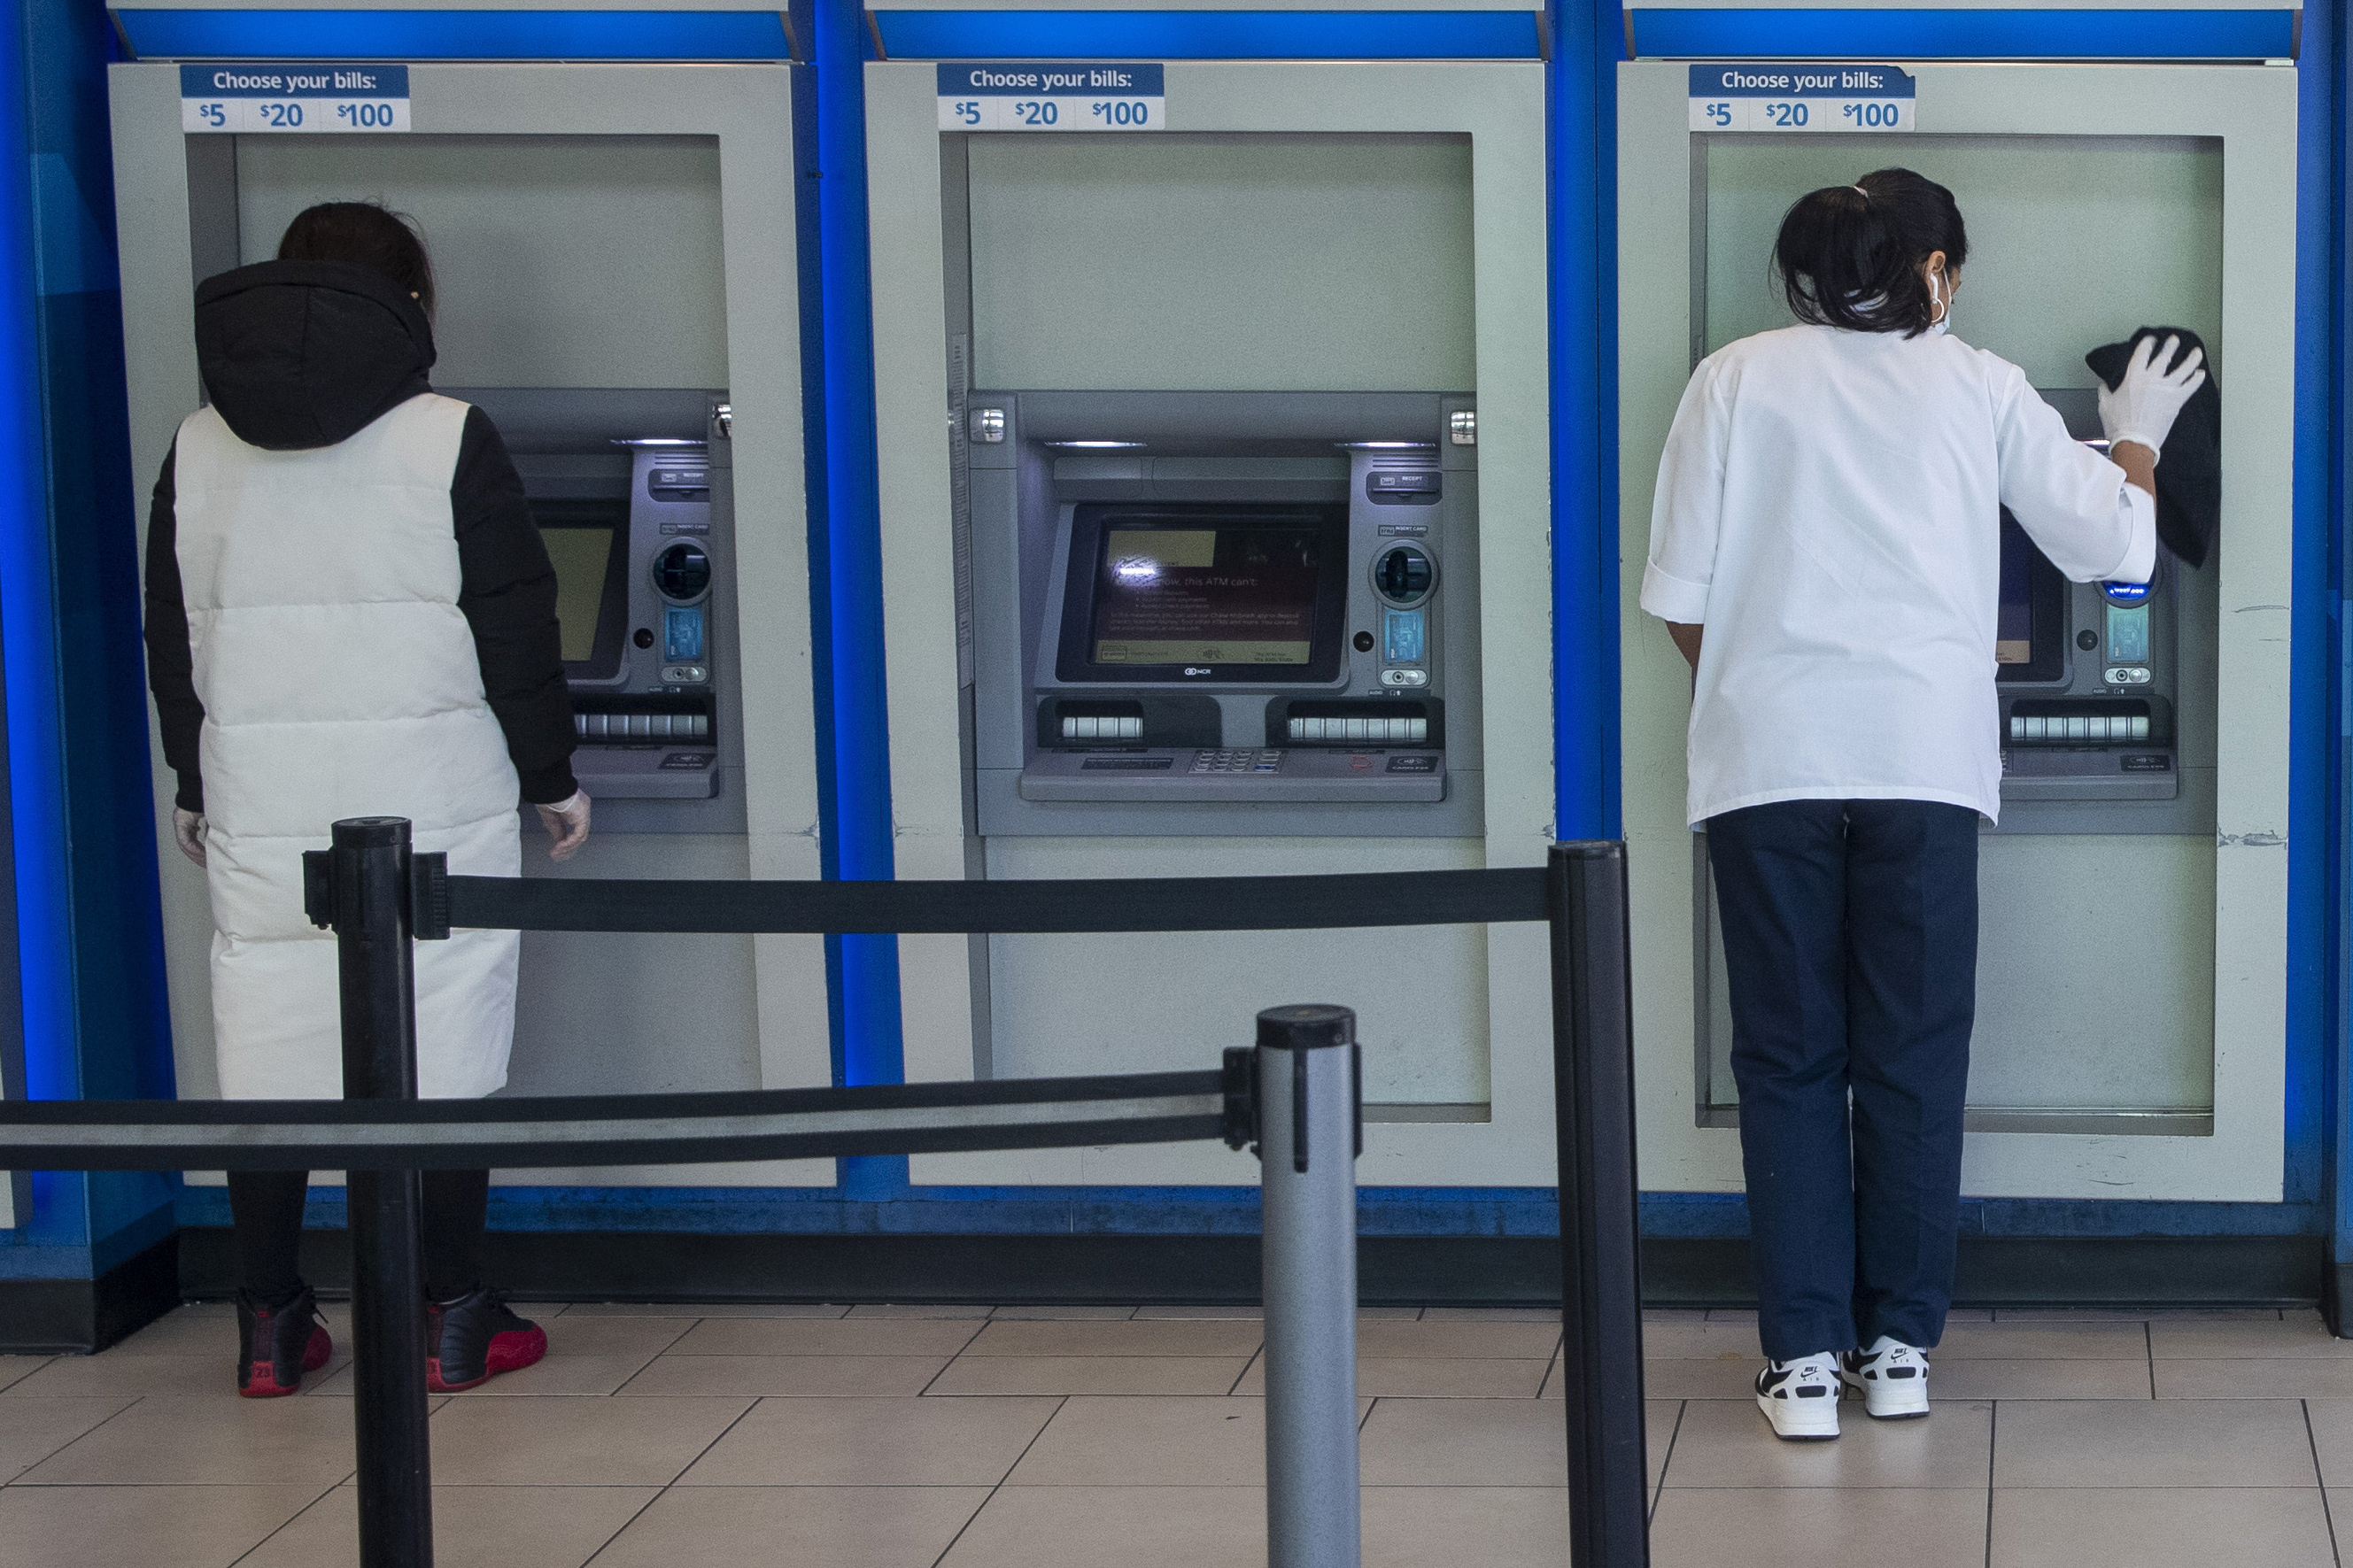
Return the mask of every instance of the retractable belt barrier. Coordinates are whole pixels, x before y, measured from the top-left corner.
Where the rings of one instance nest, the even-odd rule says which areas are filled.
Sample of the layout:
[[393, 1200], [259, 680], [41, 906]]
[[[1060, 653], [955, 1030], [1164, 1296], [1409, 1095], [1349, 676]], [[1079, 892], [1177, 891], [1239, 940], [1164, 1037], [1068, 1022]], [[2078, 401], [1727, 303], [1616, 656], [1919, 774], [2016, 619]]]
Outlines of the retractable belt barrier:
[[417, 1097], [412, 944], [465, 928], [705, 933], [1039, 933], [1318, 929], [1546, 921], [1550, 927], [1560, 1192], [1571, 1564], [1576, 1568], [1642, 1568], [1648, 1558], [1624, 846], [1615, 843], [1555, 843], [1545, 868], [1343, 876], [993, 882], [746, 882], [496, 879], [448, 874], [442, 855], [412, 853], [406, 819], [359, 818], [334, 824], [332, 849], [304, 854], [305, 910], [337, 934], [345, 1095], [342, 1101], [0, 1101], [0, 1169], [346, 1169], [351, 1246], [361, 1568], [429, 1568], [432, 1561], [418, 1174], [423, 1169], [693, 1163], [1224, 1139], [1261, 1156], [1270, 1568], [1356, 1568], [1359, 1562], [1356, 1428], [1355, 1157], [1362, 1148], [1361, 1068], [1351, 1010], [1312, 1005], [1259, 1013], [1255, 1046], [1229, 1047], [1217, 1071], [754, 1092], [420, 1101]]

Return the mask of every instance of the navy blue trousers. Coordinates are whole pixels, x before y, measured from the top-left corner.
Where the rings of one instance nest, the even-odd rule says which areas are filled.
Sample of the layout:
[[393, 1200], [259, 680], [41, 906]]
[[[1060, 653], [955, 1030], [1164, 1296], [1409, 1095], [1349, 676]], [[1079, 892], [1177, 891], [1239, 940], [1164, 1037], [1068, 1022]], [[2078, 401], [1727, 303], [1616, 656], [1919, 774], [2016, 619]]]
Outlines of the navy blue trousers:
[[1705, 824], [1725, 944], [1762, 1349], [1778, 1360], [1869, 1344], [1883, 1334], [1921, 1348], [1937, 1344], [1951, 1300], [1957, 1229], [1963, 1110], [1976, 987], [1978, 814], [1963, 806], [1908, 800], [1796, 800], [1733, 811]]

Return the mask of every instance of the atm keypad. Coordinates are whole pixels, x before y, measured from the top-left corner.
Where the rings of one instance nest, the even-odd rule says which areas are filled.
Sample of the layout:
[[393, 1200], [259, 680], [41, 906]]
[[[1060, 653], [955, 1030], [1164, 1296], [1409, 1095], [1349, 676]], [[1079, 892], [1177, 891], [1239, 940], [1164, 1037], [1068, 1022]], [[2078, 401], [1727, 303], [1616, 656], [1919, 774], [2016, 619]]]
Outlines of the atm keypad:
[[1195, 774], [1237, 773], [1271, 773], [1279, 772], [1284, 752], [1280, 750], [1204, 750], [1197, 752], [1190, 772]]

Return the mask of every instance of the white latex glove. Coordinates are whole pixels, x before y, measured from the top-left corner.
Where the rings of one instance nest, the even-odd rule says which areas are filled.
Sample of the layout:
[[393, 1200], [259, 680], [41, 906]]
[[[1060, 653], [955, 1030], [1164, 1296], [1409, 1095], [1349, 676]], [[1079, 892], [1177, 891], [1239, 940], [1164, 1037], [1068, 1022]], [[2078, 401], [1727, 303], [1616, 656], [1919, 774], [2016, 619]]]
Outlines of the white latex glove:
[[2113, 390], [2102, 385], [2098, 391], [2098, 406], [2103, 426], [2112, 447], [2129, 440], [2158, 453], [2182, 407], [2206, 379], [2200, 349], [2192, 351], [2169, 371], [2160, 367], [2171, 363], [2179, 345], [2179, 338], [2168, 335], [2160, 346], [2155, 337], [2144, 337], [2129, 356], [2121, 382]]
[[566, 800], [551, 805], [535, 804], [534, 808], [551, 838], [550, 858], [557, 861], [568, 860], [576, 853], [587, 837], [590, 829], [591, 798], [584, 789], [575, 789], [575, 793]]
[[208, 864], [205, 843], [206, 819], [203, 815], [174, 806], [173, 812], [173, 830], [174, 841], [183, 854], [198, 868], [205, 868]]

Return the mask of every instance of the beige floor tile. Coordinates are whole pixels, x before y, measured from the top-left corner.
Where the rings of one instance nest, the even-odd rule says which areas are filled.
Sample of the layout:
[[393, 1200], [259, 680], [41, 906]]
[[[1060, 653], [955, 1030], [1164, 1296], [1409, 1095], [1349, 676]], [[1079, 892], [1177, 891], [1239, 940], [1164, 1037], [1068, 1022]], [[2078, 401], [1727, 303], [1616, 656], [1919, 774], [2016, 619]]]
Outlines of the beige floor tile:
[[806, 1564], [812, 1568], [930, 1568], [988, 1495], [985, 1488], [676, 1488], [660, 1496], [596, 1557], [596, 1568], [774, 1568], [778, 1564]]
[[226, 1568], [301, 1511], [323, 1489], [301, 1484], [203, 1486], [11, 1487], [0, 1491], [0, 1561], [16, 1568]]
[[128, 1398], [83, 1399], [24, 1397], [0, 1405], [0, 1482], [14, 1477], [64, 1447], [132, 1404]]
[[[618, 1392], [692, 1326], [688, 1320], [598, 1317], [535, 1319], [549, 1335], [548, 1354], [534, 1365], [498, 1376], [459, 1397], [521, 1395], [605, 1395]], [[338, 1363], [323, 1379], [305, 1380], [305, 1395], [349, 1398], [354, 1381], [347, 1364]]]
[[2334, 1338], [2316, 1315], [2290, 1321], [2209, 1323], [2152, 1321], [2148, 1331], [2152, 1355], [2158, 1360], [2272, 1359], [2300, 1357], [2353, 1360], [2353, 1341]]
[[[103, 1355], [196, 1355], [233, 1362], [237, 1346], [234, 1305], [222, 1302], [216, 1310], [212, 1305], [184, 1305], [121, 1340]], [[319, 1302], [319, 1314], [339, 1345], [348, 1342], [351, 1332], [348, 1301]]]
[[[1533, 1323], [1550, 1324], [1556, 1331], [1562, 1324], [1562, 1313], [1557, 1308], [1494, 1308], [1430, 1307], [1424, 1310], [1421, 1321], [1429, 1322], [1459, 1321]], [[1649, 1321], [1650, 1314], [1645, 1312], [1644, 1321]]]
[[1665, 1479], [1666, 1488], [1785, 1488], [1972, 1489], [1981, 1495], [1988, 1482], [1993, 1417], [1991, 1403], [1947, 1399], [1926, 1419], [1874, 1422], [1852, 1399], [1841, 1407], [1841, 1436], [1833, 1443], [1781, 1442], [1753, 1402], [1694, 1401], [1685, 1406]]
[[1134, 1317], [1136, 1309], [1133, 1306], [1096, 1305], [1018, 1305], [997, 1307], [990, 1316], [997, 1321], [1124, 1321]]
[[1432, 1563], [1468, 1563], [1482, 1568], [1557, 1568], [1564, 1560], [1568, 1517], [1565, 1488], [1471, 1487], [1367, 1488], [1361, 1496], [1364, 1568], [1428, 1568]]
[[939, 1399], [859, 1397], [764, 1400], [724, 1435], [681, 1478], [685, 1486], [987, 1487], [999, 1483], [1061, 1405], [1053, 1398]]
[[1378, 1398], [1360, 1436], [1361, 1477], [1366, 1487], [1547, 1487], [1566, 1485], [1566, 1424], [1561, 1408], [1531, 1399], [1425, 1398]]
[[[1645, 1401], [1646, 1471], [1648, 1485], [1654, 1492], [1659, 1485], [1685, 1406], [1682, 1401], [1650, 1399]], [[1546, 1409], [1565, 1423], [1565, 1412], [1557, 1406], [1546, 1405]]]
[[[1563, 1382], [1563, 1356], [1557, 1352], [1547, 1367], [1539, 1392], [1540, 1397], [1551, 1399], [1566, 1398]], [[1646, 1386], [1646, 1394], [1656, 1393]]]
[[846, 1316], [851, 1309], [846, 1304], [747, 1302], [651, 1303], [611, 1302], [604, 1303], [574, 1303], [563, 1309], [564, 1317], [722, 1318], [797, 1318], [837, 1319]]
[[1929, 1352], [1933, 1373], [1953, 1361], [2065, 1359], [2090, 1360], [2146, 1360], [2149, 1352], [2144, 1325], [2133, 1322], [2086, 1323], [2028, 1322], [1956, 1325], [1948, 1329], [1940, 1344]]
[[1252, 1353], [1261, 1339], [1261, 1325], [1249, 1321], [991, 1321], [965, 1350], [965, 1356], [1169, 1356], [1245, 1357]]
[[1192, 1305], [1147, 1305], [1137, 1308], [1133, 1315], [1138, 1321], [1173, 1320], [1241, 1321], [1257, 1321], [1262, 1319], [1263, 1311], [1260, 1305], [1226, 1303]]
[[335, 1402], [149, 1397], [113, 1417], [25, 1473], [26, 1483], [71, 1485], [216, 1484], [232, 1486], [284, 1484], [311, 1487], [313, 1497], [350, 1473], [353, 1465], [351, 1408]]
[[[432, 1500], [436, 1568], [579, 1568], [658, 1494], [655, 1488], [565, 1486], [539, 1488], [436, 1486]], [[237, 1564], [237, 1568], [357, 1568], [355, 1489], [346, 1484], [322, 1499]]]
[[1246, 1363], [1242, 1357], [1071, 1355], [1067, 1356], [966, 1356], [956, 1359], [929, 1386], [930, 1394], [1101, 1394], [1104, 1395], [1222, 1394], [1231, 1392]]
[[1361, 1322], [1357, 1330], [1359, 1358], [1548, 1359], [1560, 1342], [1561, 1330], [1556, 1320], [1535, 1322], [1426, 1321], [1411, 1322]]
[[[2304, 1401], [2323, 1484], [2330, 1488], [2353, 1488], [2353, 1399], [2316, 1398]], [[2348, 1525], [2353, 1527], [2353, 1515], [2348, 1515]], [[2353, 1540], [2353, 1529], [2348, 1529], [2348, 1540]]]
[[[1530, 1399], [1541, 1391], [1548, 1363], [1539, 1360], [1388, 1357], [1360, 1357], [1357, 1365], [1358, 1394], [1367, 1397], [1462, 1397], [1497, 1399]], [[1262, 1359], [1254, 1362], [1232, 1392], [1242, 1394], [1263, 1395], [1265, 1389]]]
[[1701, 1360], [1731, 1356], [1746, 1363], [1760, 1362], [1763, 1355], [1755, 1323], [1710, 1321], [1687, 1321], [1642, 1326], [1642, 1345], [1645, 1360]]
[[0, 1392], [5, 1392], [23, 1380], [44, 1368], [55, 1358], [44, 1355], [0, 1355]]
[[1132, 1487], [1135, 1486], [1250, 1487], [1262, 1484], [1264, 1477], [1263, 1401], [1249, 1397], [1078, 1397], [1065, 1402], [1007, 1479], [1008, 1486]]
[[2152, 1490], [2131, 1489], [2001, 1489], [1993, 1494], [1989, 1568], [2214, 1568], [2221, 1564], [2286, 1568], [2332, 1568], [2337, 1560], [2318, 1491], [2273, 1489]]
[[656, 1400], [490, 1398], [452, 1400], [434, 1415], [430, 1429], [435, 1475], [446, 1484], [537, 1486], [659, 1486], [675, 1479], [752, 1405], [749, 1398], [713, 1398]]
[[1998, 1416], [1994, 1473], [1995, 1488], [2088, 1488], [2317, 1487], [2313, 1453], [2302, 1407], [2296, 1401], [2003, 1401]]
[[941, 1562], [940, 1568], [1038, 1568], [1041, 1565], [1118, 1564], [1120, 1568], [1263, 1568], [1265, 1561], [1264, 1495], [1259, 1488], [1142, 1487], [1138, 1488], [1008, 1487], [997, 1491]]
[[987, 1319], [996, 1309], [989, 1305], [950, 1303], [868, 1303], [852, 1307], [849, 1315], [860, 1319], [887, 1319], [929, 1321], [965, 1321]]
[[2120, 1306], [2094, 1307], [2051, 1306], [2001, 1307], [1996, 1316], [2002, 1321], [2114, 1321], [2196, 1322], [2281, 1321], [2282, 1312], [2274, 1308], [2159, 1308]]
[[673, 1354], [768, 1355], [952, 1356], [964, 1348], [986, 1326], [981, 1320], [881, 1320], [852, 1317], [834, 1321], [767, 1319], [702, 1320], [670, 1348]]
[[2327, 1358], [2302, 1357], [2275, 1360], [2159, 1361], [2154, 1363], [2155, 1393], [2158, 1399], [2263, 1398], [2353, 1398], [2353, 1361]]
[[737, 1394], [754, 1397], [817, 1396], [910, 1396], [922, 1394], [949, 1363], [945, 1357], [667, 1355], [651, 1362], [617, 1390], [625, 1398]]
[[[127, 1355], [111, 1352], [94, 1356], [63, 1355], [9, 1389], [7, 1396], [78, 1397], [165, 1396], [221, 1399], [243, 1404], [237, 1394], [234, 1334], [210, 1355]], [[339, 1340], [327, 1365], [303, 1378], [306, 1392], [337, 1374], [351, 1361], [348, 1342]]]
[[1707, 1321], [1755, 1324], [1757, 1320], [1757, 1312], [1753, 1309], [1710, 1308], [1705, 1310], [1704, 1317]]
[[1669, 1488], [1661, 1495], [1651, 1530], [1651, 1562], [1655, 1568], [1881, 1568], [1895, 1560], [1907, 1568], [1983, 1568], [1986, 1539], [1986, 1494], [1982, 1489], [1761, 1489]]
[[[1763, 1363], [1757, 1356], [1727, 1353], [1704, 1359], [1694, 1358], [1645, 1359], [1643, 1373], [1643, 1391], [1648, 1397], [1680, 1399], [1746, 1399], [1754, 1397], [1756, 1377]], [[1545, 1390], [1553, 1397], [1561, 1395], [1557, 1373], [1548, 1379]]]
[[2151, 1396], [2151, 1367], [2146, 1359], [2090, 1361], [2037, 1359], [2033, 1360], [1941, 1359], [1932, 1356], [1931, 1392], [1934, 1398], [2060, 1400], [2148, 1400]]

